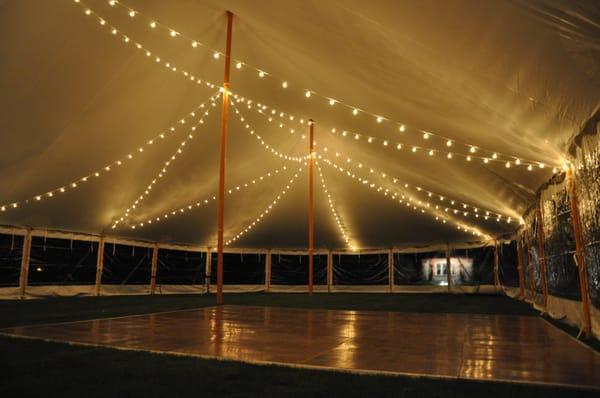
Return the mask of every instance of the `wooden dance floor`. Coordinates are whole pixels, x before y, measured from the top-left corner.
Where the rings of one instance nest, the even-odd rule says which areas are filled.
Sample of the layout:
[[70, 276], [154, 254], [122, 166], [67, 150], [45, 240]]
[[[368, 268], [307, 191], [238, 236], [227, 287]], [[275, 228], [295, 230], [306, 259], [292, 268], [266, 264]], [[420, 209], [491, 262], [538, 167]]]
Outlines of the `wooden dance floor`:
[[435, 314], [291, 309], [268, 307], [222, 306], [208, 308], [87, 321], [3, 329], [2, 333], [16, 336], [129, 349], [180, 354], [261, 363], [275, 363], [295, 366], [418, 375], [423, 376], [585, 386], [600, 389], [600, 354], [582, 345], [538, 317], [458, 314]]

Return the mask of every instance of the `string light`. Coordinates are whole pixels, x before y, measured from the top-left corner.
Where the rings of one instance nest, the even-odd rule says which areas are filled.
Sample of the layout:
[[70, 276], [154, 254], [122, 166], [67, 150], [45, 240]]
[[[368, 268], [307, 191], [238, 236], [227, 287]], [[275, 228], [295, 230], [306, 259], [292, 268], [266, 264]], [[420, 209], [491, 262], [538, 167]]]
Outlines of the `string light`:
[[[0, 207], [4, 211], [11, 207], [14, 209], [22, 205], [29, 204], [32, 200], [40, 201], [47, 198], [55, 198], [58, 194], [65, 193], [70, 190], [77, 188], [79, 184], [88, 183], [93, 176], [94, 180], [121, 166], [126, 162], [136, 158], [130, 153], [122, 159], [115, 160], [98, 169], [76, 179], [62, 186], [57, 187], [42, 193], [35, 194], [26, 199], [2, 205]], [[143, 152], [144, 148], [148, 146], [153, 145], [156, 140], [163, 139], [177, 131], [177, 125], [173, 125], [168, 131], [168, 133], [162, 132], [147, 140], [140, 146], [136, 149], [139, 153]], [[188, 117], [191, 117], [197, 110], [202, 108], [207, 102], [213, 100], [215, 96], [211, 96], [180, 120], [184, 120]], [[218, 97], [218, 93], [214, 94]]]
[[[338, 103], [352, 110], [352, 114], [356, 115], [360, 112], [373, 116], [378, 123], [388, 120], [398, 125], [401, 132], [405, 131], [405, 124], [393, 120], [385, 117], [380, 114], [373, 113], [348, 104], [337, 99], [334, 103]], [[186, 36], [177, 33], [173, 36], [180, 36], [184, 39], [202, 46], [213, 51], [214, 53], [214, 57], [217, 59], [220, 52], [198, 41]], [[263, 69], [255, 67], [241, 60], [234, 60], [234, 61], [250, 67], [258, 72], [259, 77], [273, 76], [271, 73], [267, 74]], [[445, 140], [447, 145], [450, 146], [455, 142], [460, 143], [450, 137], [446, 137], [440, 134], [429, 132], [429, 134], [441, 139]], [[116, 2], [112, 5], [120, 5], [130, 12], [134, 12], [135, 14], [143, 15], [138, 10], [118, 2]], [[158, 22], [157, 19], [146, 17], [157, 25], [172, 32], [176, 32], [169, 27]], [[317, 91], [311, 89], [307, 91], [312, 95], [316, 95], [328, 100], [332, 98], [321, 94]], [[287, 89], [287, 81], [282, 80], [282, 87]], [[473, 145], [460, 142], [461, 144], [473, 149]], [[504, 155], [514, 161], [517, 157], [509, 155]], [[508, 159], [503, 159], [502, 162], [504, 162]], [[556, 167], [561, 167], [557, 163]], [[532, 163], [537, 163], [539, 162], [532, 161]], [[421, 130], [415, 129], [416, 132]]]
[[454, 224], [462, 230], [471, 233], [476, 236], [482, 237], [487, 240], [491, 240], [492, 237], [476, 228], [453, 219], [450, 215], [452, 213], [457, 214], [458, 210], [449, 208], [442, 210], [432, 207], [430, 203], [421, 201], [412, 197], [406, 193], [402, 195], [395, 193], [391, 193], [390, 190], [372, 183], [365, 179], [336, 164], [331, 160], [319, 155], [318, 158], [322, 160], [329, 166], [335, 169], [341, 173], [354, 180], [358, 183], [374, 190], [393, 200], [399, 204], [404, 204], [406, 207], [423, 214], [428, 213], [434, 216], [436, 221], [444, 223], [450, 222]]
[[[386, 173], [376, 169], [367, 165], [371, 174], [377, 175], [388, 181], [390, 181], [396, 186], [401, 186], [405, 189], [413, 189], [420, 193], [425, 194], [429, 197], [437, 197], [441, 203], [448, 198], [432, 190], [425, 188], [422, 186], [410, 184], [406, 183], [395, 177], [390, 176]], [[475, 205], [453, 199], [450, 199], [452, 206], [456, 203], [460, 203], [463, 209], [469, 209], [476, 213], [481, 209]], [[510, 219], [511, 217], [500, 213], [490, 212], [501, 219]], [[336, 157], [347, 156], [340, 152], [336, 152]], [[347, 164], [357, 164], [347, 157]], [[358, 162], [358, 168], [362, 168], [363, 164]], [[324, 152], [328, 152], [328, 147], [323, 147]], [[487, 213], [490, 213], [489, 209]]]
[[[144, 221], [138, 222], [130, 226], [131, 229], [135, 229], [154, 224], [167, 219], [172, 216], [180, 215], [196, 208], [207, 205], [211, 202], [216, 200], [216, 195], [212, 195], [205, 199], [188, 204], [176, 209], [172, 209], [160, 215], [148, 218]], [[282, 167], [265, 173], [256, 178], [252, 179], [227, 191], [227, 194], [232, 195], [238, 192], [240, 192], [267, 180], [271, 177], [278, 175], [287, 170], [287, 166], [282, 166]]]
[[321, 169], [318, 162], [315, 162], [320, 178], [323, 191], [327, 196], [329, 208], [336, 223], [342, 239], [345, 243], [352, 251], [356, 251], [357, 247], [355, 243], [351, 240], [347, 232], [343, 222], [337, 212], [334, 205], [333, 200], [326, 185], [325, 179]]
[[[132, 212], [139, 207], [140, 203], [150, 195], [155, 184], [162, 179], [167, 172], [171, 164], [177, 159], [179, 154], [183, 152], [184, 148], [189, 140], [193, 139], [196, 130], [198, 126], [204, 123], [204, 118], [200, 117], [196, 124], [191, 127], [188, 134], [179, 144], [176, 149], [168, 158], [161, 167], [161, 168], [146, 187], [143, 193], [139, 195], [135, 201], [131, 205], [127, 207], [124, 213], [120, 216], [118, 216], [113, 220], [111, 228], [114, 229], [121, 223], [130, 217]], [[210, 99], [214, 107], [215, 101], [220, 95], [220, 93]], [[209, 111], [210, 107], [203, 113], [203, 116], [208, 117], [210, 113]], [[179, 123], [184, 124], [185, 119], [181, 119]]]
[[288, 192], [302, 171], [302, 167], [299, 167], [293, 177], [289, 180], [279, 193], [265, 208], [257, 217], [238, 233], [233, 237], [226, 241], [225, 244], [227, 246], [237, 241], [254, 228], [266, 217]]

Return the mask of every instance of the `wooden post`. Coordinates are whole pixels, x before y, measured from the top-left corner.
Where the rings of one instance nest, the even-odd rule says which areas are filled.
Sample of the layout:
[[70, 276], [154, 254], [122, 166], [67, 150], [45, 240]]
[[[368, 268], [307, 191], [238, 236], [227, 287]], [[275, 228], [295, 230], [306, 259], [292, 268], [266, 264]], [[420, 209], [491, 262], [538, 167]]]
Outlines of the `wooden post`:
[[542, 204], [540, 197], [540, 202], [538, 206], [537, 212], [538, 218], [537, 232], [538, 242], [538, 255], [540, 264], [541, 280], [542, 284], [543, 300], [543, 307], [545, 313], [547, 311], [548, 293], [547, 283], [546, 266], [545, 252], [544, 247], [544, 242], [543, 219], [541, 209]]
[[271, 249], [268, 249], [266, 254], [265, 265], [265, 292], [269, 292], [270, 288], [271, 272]]
[[388, 272], [389, 288], [389, 292], [393, 294], [394, 282], [394, 265], [393, 250], [390, 248], [388, 252]]
[[28, 281], [28, 277], [30, 262], [30, 255], [32, 240], [32, 232], [31, 228], [27, 228], [26, 235], [25, 233], [23, 244], [21, 263], [20, 272], [20, 280], [19, 278], [20, 286], [20, 298], [25, 300], [26, 296], [26, 292]]
[[522, 238], [518, 235], [517, 242], [517, 252], [518, 260], [517, 258], [518, 267], [519, 287], [520, 291], [519, 296], [522, 301], [525, 297], [525, 283], [523, 266], [522, 255]]
[[327, 285], [328, 293], [330, 293], [332, 289], [333, 281], [333, 257], [331, 248], [328, 252], [327, 257]]
[[498, 290], [500, 285], [499, 272], [499, 259], [498, 248], [498, 244], [497, 240], [494, 240], [494, 286], [496, 290]]
[[311, 118], [309, 122], [309, 192], [308, 205], [309, 209], [308, 232], [309, 259], [308, 282], [308, 292], [310, 296], [313, 291], [313, 265], [314, 243], [314, 158], [313, 153], [314, 149], [314, 122]]
[[102, 275], [103, 271], [104, 255], [105, 241], [103, 235], [100, 239], [98, 248], [97, 257], [96, 275], [95, 279], [95, 283], [94, 296], [100, 296], [101, 291]]
[[589, 296], [586, 265], [584, 252], [585, 248], [581, 231], [581, 221], [578, 206], [577, 193], [572, 168], [567, 169], [567, 178], [568, 190], [570, 199], [571, 215], [575, 240], [576, 249], [575, 258], [579, 273], [580, 289], [582, 304], [582, 327], [584, 334], [588, 339], [592, 334], [591, 325], [591, 318], [589, 302]]
[[207, 294], [210, 293], [211, 275], [211, 266], [212, 258], [211, 247], [209, 247], [208, 246], [206, 255], [205, 272], [205, 278], [206, 290]]
[[227, 10], [227, 32], [226, 43], [225, 66], [222, 102], [221, 128], [220, 147], [220, 165], [219, 180], [218, 203], [218, 226], [217, 249], [217, 305], [223, 304], [223, 267], [224, 227], [225, 173], [225, 161], [227, 142], [228, 114], [231, 55], [232, 25], [233, 21], [233, 14]]
[[151, 267], [151, 273], [150, 290], [150, 294], [153, 295], [155, 294], [156, 286], [156, 282], [158, 263], [158, 245], [157, 242], [154, 246], [152, 254]]
[[532, 262], [531, 245], [531, 237], [528, 235], [526, 235], [527, 254], [528, 258], [528, 268], [530, 284], [529, 288], [530, 288], [532, 300], [535, 298], [536, 291], [535, 280], [535, 276]]
[[448, 243], [446, 246], [446, 262], [447, 280], [448, 292], [451, 293], [452, 291], [452, 280], [451, 267], [450, 246]]

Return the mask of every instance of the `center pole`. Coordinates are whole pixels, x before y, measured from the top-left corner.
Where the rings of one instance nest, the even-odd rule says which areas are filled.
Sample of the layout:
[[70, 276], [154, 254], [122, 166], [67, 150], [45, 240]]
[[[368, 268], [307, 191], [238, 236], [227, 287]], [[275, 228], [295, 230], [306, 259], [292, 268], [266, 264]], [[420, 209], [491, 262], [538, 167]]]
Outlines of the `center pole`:
[[312, 295], [313, 289], [313, 265], [314, 243], [314, 158], [313, 154], [314, 150], [314, 122], [311, 118], [309, 121], [309, 196], [308, 200], [309, 204], [309, 245], [309, 261], [308, 284], [308, 289], [309, 295]]
[[221, 122], [220, 151], [220, 167], [219, 180], [218, 203], [218, 220], [217, 265], [217, 305], [223, 304], [223, 258], [224, 236], [224, 202], [225, 180], [225, 161], [227, 142], [228, 122], [229, 86], [230, 79], [231, 51], [233, 14], [227, 10], [227, 32], [226, 43], [225, 66], [223, 89], [223, 96]]

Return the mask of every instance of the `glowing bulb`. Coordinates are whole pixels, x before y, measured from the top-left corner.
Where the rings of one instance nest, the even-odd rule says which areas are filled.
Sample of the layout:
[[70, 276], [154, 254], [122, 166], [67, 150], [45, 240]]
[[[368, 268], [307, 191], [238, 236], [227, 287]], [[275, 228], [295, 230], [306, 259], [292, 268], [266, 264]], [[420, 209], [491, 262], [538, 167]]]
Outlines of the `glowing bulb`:
[[100, 23], [100, 25], [104, 26], [106, 23], [106, 21], [102, 19], [101, 19], [99, 23]]
[[470, 162], [472, 159], [470, 155], [466, 157], [466, 160]]
[[236, 68], [239, 69], [243, 68], [242, 67], [242, 63], [241, 62], [237, 62], [236, 64]]
[[400, 132], [404, 132], [405, 131], [405, 127], [404, 125], [400, 125], [399, 130]]
[[432, 150], [430, 150], [429, 153], [430, 156], [433, 156], [434, 155], [434, 151]]
[[129, 15], [129, 16], [133, 18], [134, 16], [135, 18], [136, 12], [134, 10], [130, 10]]
[[312, 97], [311, 96], [311, 92], [307, 90], [305, 93], [305, 97], [308, 98]]
[[381, 123], [383, 120], [384, 119], [380, 116], [379, 115], [376, 119], [377, 123]]
[[493, 153], [492, 157], [493, 159], [497, 159], [498, 157], [497, 153]]
[[116, 0], [110, 0], [109, 3], [110, 6], [114, 6], [116, 4]]
[[219, 59], [220, 55], [220, 53], [216, 52], [213, 54], [213, 58], [215, 59]]
[[426, 139], [426, 141], [429, 137], [429, 132], [428, 134], [427, 132], [423, 134], [423, 139]]
[[452, 146], [453, 142], [450, 140], [449, 139], [446, 143], [447, 146], [450, 147]]
[[258, 75], [259, 75], [260, 78], [264, 78], [265, 74], [265, 72], [263, 71], [259, 71]]
[[356, 116], [358, 113], [358, 109], [354, 108], [352, 112], [352, 114]]
[[477, 152], [476, 151], [476, 147], [472, 146], [470, 148], [470, 152], [473, 153]]
[[532, 171], [533, 168], [531, 164], [529, 165], [528, 165], [527, 169], [528, 171]]
[[152, 21], [149, 25], [150, 25], [150, 27], [154, 29], [154, 27], [155, 29], [157, 25], [156, 22]]
[[546, 166], [545, 165], [544, 163], [539, 163], [539, 168], [542, 169]]
[[506, 168], [510, 168], [511, 166], [510, 167], [510, 163], [508, 160], [505, 165]]
[[402, 146], [401, 144], [397, 144], [396, 148], [399, 150], [403, 147]]
[[331, 105], [331, 106], [335, 105], [335, 101], [334, 99], [330, 99], [329, 101], [329, 105]]
[[288, 86], [288, 85], [287, 81], [283, 81], [282, 84], [282, 88], [287, 88]]
[[90, 15], [91, 14], [91, 10], [90, 9], [86, 9], [85, 12], [86, 15]]
[[417, 147], [412, 146], [414, 147], [412, 147], [412, 152], [415, 153], [417, 152]]
[[172, 37], [176, 37], [178, 34], [176, 31], [172, 30], [170, 32], [170, 36]]
[[111, 32], [113, 35], [116, 35], [118, 31], [116, 31], [118, 30], [113, 28]]
[[448, 153], [447, 156], [448, 159], [452, 159], [453, 156], [452, 153]]
[[484, 158], [483, 161], [485, 164], [489, 163], [489, 159], [488, 158]]
[[517, 165], [520, 165], [521, 163], [520, 159], [517, 158], [515, 161], [516, 166]]

